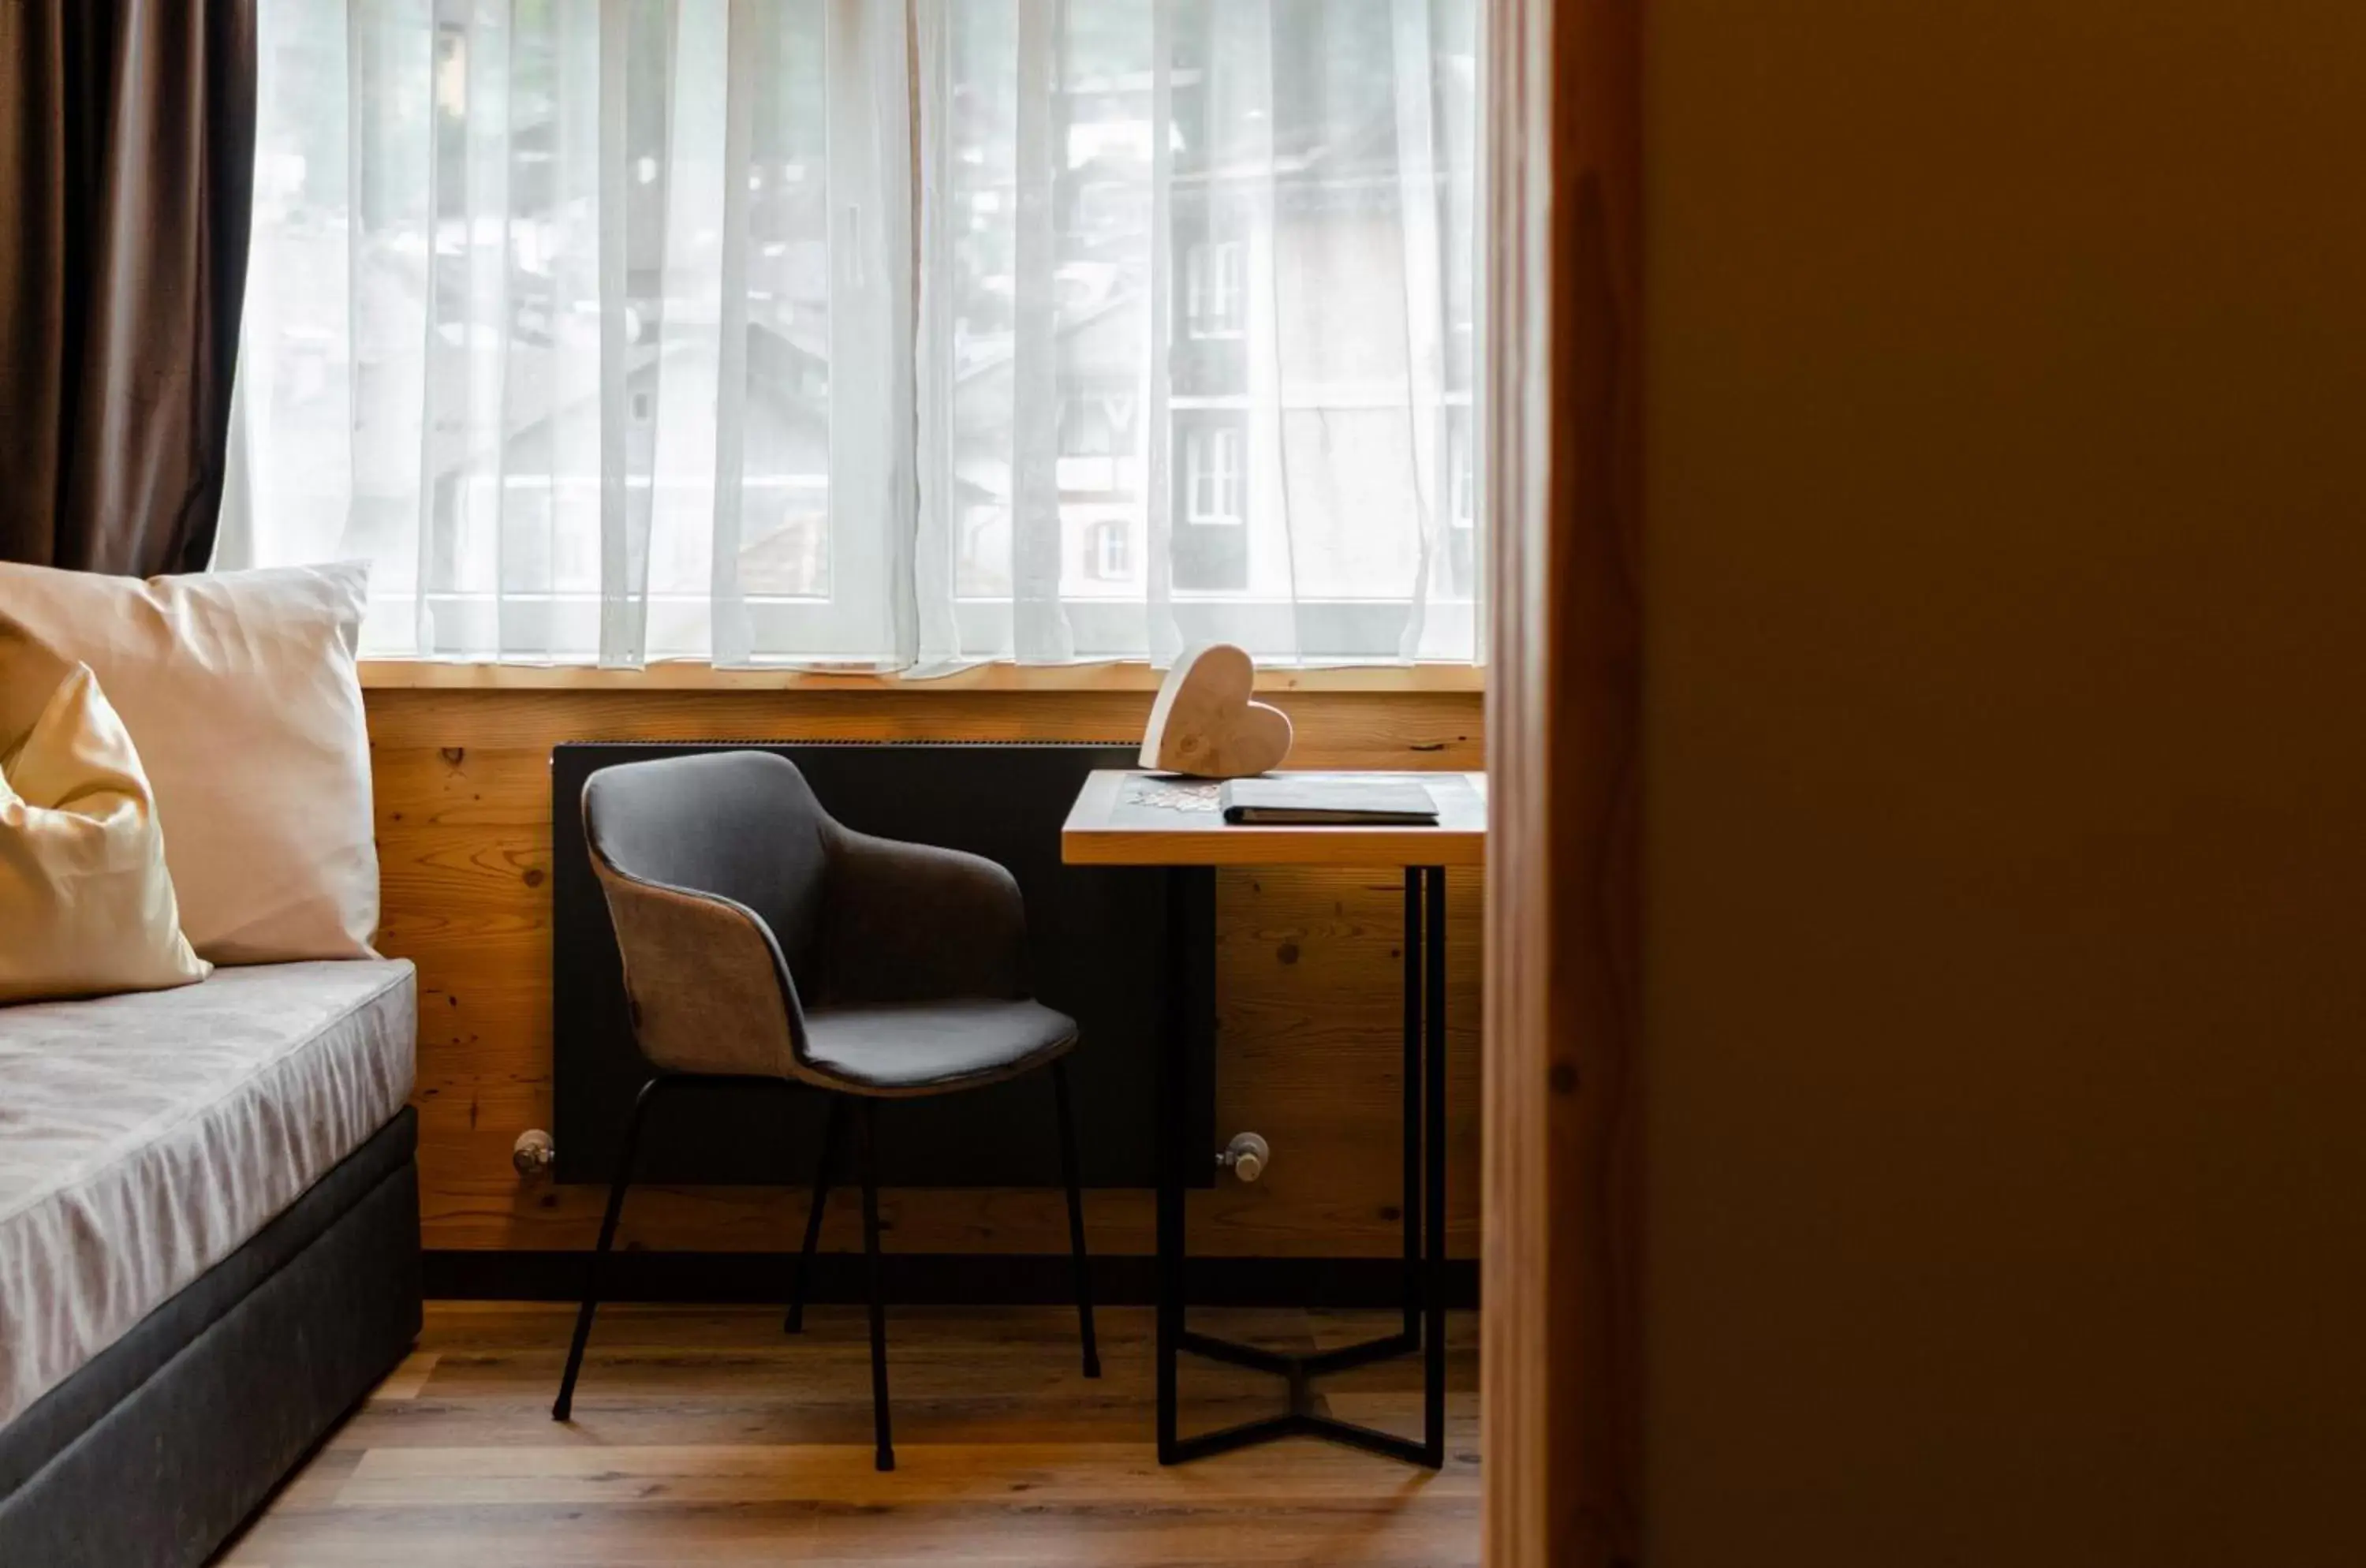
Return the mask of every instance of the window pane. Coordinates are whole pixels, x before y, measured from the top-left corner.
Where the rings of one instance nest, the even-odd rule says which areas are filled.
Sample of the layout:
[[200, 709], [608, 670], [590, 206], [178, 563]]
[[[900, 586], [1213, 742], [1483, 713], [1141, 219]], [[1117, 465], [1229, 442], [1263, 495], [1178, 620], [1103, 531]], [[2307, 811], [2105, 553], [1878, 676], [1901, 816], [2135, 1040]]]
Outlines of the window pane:
[[[969, 652], [1009, 652], [1031, 594], [1054, 593], [1077, 655], [1144, 653], [1155, 643], [1162, 592], [1200, 601], [1194, 626], [1281, 657], [1469, 656], [1474, 651], [1473, 586], [1448, 474], [1449, 429], [1470, 419], [1477, 0], [1068, 0], [1059, 7], [981, 0], [945, 6], [951, 101], [941, 154], [954, 260], [950, 291], [952, 481], [923, 504], [944, 508]], [[1057, 588], [1030, 584], [1024, 565], [1031, 528], [1059, 528]], [[1039, 441], [1056, 449], [1056, 495], [1031, 502], [1027, 453]], [[1097, 570], [1118, 534], [1154, 560], [1147, 574]], [[1132, 389], [1145, 416], [1131, 430], [1108, 416], [1120, 389]], [[1136, 604], [1133, 616], [1082, 614], [1080, 601]], [[1030, 305], [1046, 310], [1043, 344], [1030, 339]], [[1038, 97], [1049, 104], [1047, 127], [1029, 118]], [[1430, 601], [1415, 639], [1414, 603]], [[1348, 607], [1308, 613], [1316, 598]]]
[[254, 226], [235, 455], [244, 513], [225, 523], [223, 562], [373, 558], [370, 650], [526, 660], [1068, 658], [1173, 653], [1184, 641], [1223, 637], [1279, 660], [1473, 656], [1479, 516], [1476, 0], [259, 0], [260, 90]]

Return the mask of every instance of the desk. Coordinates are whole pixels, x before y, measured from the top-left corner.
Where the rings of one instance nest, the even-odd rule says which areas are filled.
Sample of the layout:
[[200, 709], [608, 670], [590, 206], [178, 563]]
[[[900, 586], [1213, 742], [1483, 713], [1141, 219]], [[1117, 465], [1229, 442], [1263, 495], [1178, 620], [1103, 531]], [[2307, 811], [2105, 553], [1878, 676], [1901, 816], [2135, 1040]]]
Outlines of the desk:
[[[1431, 793], [1441, 817], [1436, 827], [1234, 827], [1215, 809], [1218, 785], [1130, 771], [1099, 771], [1089, 775], [1063, 829], [1062, 855], [1067, 864], [1155, 866], [1166, 871], [1169, 940], [1158, 1064], [1157, 1314], [1157, 1444], [1161, 1463], [1173, 1464], [1289, 1436], [1317, 1436], [1435, 1469], [1443, 1464], [1445, 1369], [1442, 1280], [1445, 1253], [1445, 879], [1448, 867], [1475, 868], [1484, 863], [1485, 775], [1456, 773], [1414, 774]], [[1395, 1335], [1312, 1355], [1288, 1355], [1223, 1340], [1188, 1329], [1185, 1294], [1186, 1065], [1192, 1043], [1211, 1039], [1214, 1022], [1213, 873], [1218, 866], [1286, 865], [1402, 870], [1404, 877], [1403, 1202], [1404, 1224], [1403, 1324]], [[1416, 1351], [1425, 1352], [1424, 1438], [1418, 1442], [1315, 1413], [1310, 1385], [1314, 1376]], [[1288, 1380], [1289, 1409], [1284, 1415], [1189, 1437], [1177, 1433], [1177, 1358], [1182, 1350], [1273, 1373]]]

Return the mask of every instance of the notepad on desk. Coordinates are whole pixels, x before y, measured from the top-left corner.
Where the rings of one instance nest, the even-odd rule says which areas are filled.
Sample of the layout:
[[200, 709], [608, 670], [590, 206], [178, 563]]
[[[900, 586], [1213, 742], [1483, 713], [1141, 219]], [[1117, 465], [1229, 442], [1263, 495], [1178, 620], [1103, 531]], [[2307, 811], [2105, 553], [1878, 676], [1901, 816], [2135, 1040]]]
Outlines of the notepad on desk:
[[1439, 809], [1427, 788], [1419, 782], [1400, 776], [1323, 774], [1301, 777], [1287, 775], [1233, 780], [1224, 784], [1220, 795], [1223, 818], [1228, 824], [1253, 826], [1436, 826]]

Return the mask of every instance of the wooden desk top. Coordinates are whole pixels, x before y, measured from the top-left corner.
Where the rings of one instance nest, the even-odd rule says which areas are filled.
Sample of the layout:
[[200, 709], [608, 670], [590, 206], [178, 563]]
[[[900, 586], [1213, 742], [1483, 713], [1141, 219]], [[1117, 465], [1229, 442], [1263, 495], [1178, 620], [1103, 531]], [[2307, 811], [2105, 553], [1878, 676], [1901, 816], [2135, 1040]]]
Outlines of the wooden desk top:
[[1407, 866], [1478, 866], [1484, 863], [1486, 783], [1484, 773], [1444, 772], [1402, 774], [1427, 787], [1440, 812], [1437, 826], [1235, 826], [1225, 823], [1216, 804], [1221, 784], [1139, 772], [1104, 770], [1090, 774], [1065, 823], [1062, 838], [1063, 861], [1070, 864], [1170, 866], [1300, 865], [1347, 868], [1400, 868]]

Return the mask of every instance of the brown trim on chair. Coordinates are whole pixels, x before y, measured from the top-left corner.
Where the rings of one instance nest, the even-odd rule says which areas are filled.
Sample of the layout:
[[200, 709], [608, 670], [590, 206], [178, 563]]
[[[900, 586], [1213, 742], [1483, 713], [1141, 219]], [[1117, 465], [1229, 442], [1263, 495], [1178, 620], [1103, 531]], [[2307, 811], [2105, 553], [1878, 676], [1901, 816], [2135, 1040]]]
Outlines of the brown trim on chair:
[[1642, 426], [1640, 129], [1642, 0], [1499, 0], [1490, 12], [1493, 290], [1491, 481], [1493, 617], [1488, 716], [1492, 805], [1486, 982], [1483, 1438], [1485, 1562], [1493, 1568], [1616, 1568], [1642, 1559], [1639, 848]]

